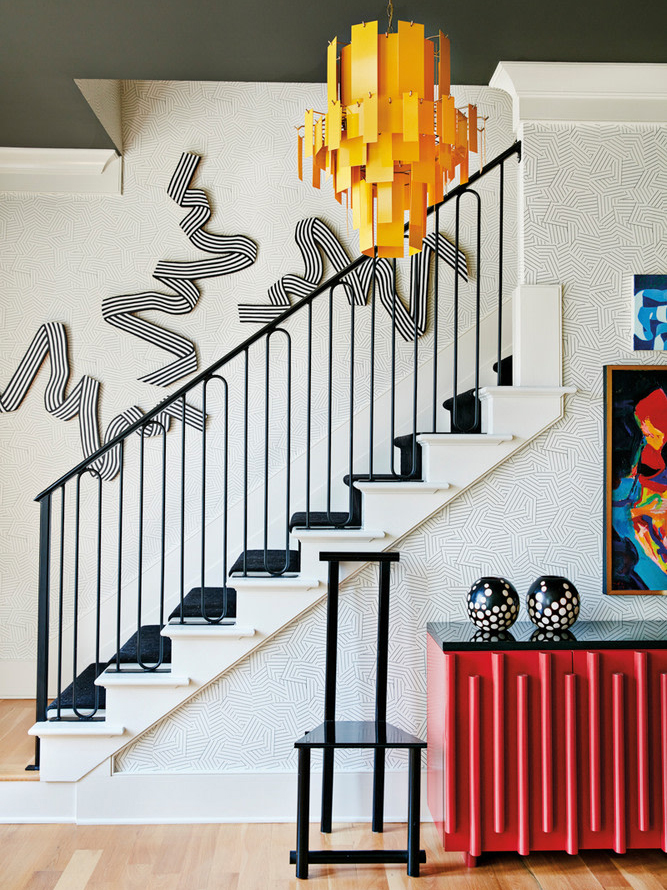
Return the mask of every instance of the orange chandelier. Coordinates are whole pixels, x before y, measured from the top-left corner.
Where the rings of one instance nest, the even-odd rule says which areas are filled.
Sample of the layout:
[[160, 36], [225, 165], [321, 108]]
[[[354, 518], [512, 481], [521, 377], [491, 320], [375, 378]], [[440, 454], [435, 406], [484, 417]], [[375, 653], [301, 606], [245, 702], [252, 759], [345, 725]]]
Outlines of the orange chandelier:
[[303, 180], [303, 156], [312, 157], [312, 183], [319, 189], [322, 171], [332, 175], [335, 199], [352, 209], [354, 228], [359, 231], [360, 249], [367, 256], [404, 257], [405, 211], [409, 219], [409, 254], [420, 252], [426, 231], [427, 207], [442, 201], [448, 184], [458, 177], [461, 184], [468, 181], [469, 153], [478, 151], [477, 108], [468, 104], [466, 113], [457, 108], [450, 92], [450, 41], [441, 31], [436, 39], [424, 39], [424, 25], [399, 21], [397, 33], [379, 34], [377, 21], [352, 26], [350, 43], [340, 47], [335, 37], [328, 46], [326, 112], [305, 111], [304, 136], [299, 135], [298, 171]]

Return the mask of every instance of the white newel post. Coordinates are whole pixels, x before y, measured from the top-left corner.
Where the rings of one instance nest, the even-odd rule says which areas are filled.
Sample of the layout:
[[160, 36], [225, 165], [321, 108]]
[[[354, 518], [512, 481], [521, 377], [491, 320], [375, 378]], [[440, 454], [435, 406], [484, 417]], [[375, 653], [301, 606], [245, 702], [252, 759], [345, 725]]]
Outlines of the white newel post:
[[539, 386], [560, 387], [562, 383], [562, 293], [560, 285], [521, 285], [515, 290], [513, 301], [513, 386]]

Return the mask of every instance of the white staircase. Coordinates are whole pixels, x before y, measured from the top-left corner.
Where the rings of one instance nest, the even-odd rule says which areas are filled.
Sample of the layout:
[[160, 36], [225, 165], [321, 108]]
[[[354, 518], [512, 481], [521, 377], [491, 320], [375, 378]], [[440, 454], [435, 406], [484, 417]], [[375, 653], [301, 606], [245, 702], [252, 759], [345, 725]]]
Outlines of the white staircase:
[[[562, 417], [565, 395], [574, 391], [561, 385], [560, 287], [520, 287], [514, 300], [513, 345], [515, 386], [481, 388], [482, 435], [424, 434], [417, 437], [422, 450], [422, 481], [396, 482], [355, 482], [362, 495], [362, 527], [358, 529], [296, 529], [293, 534], [301, 549], [301, 572], [295, 577], [237, 578], [233, 582], [238, 594], [236, 624], [229, 626], [203, 624], [167, 625], [162, 631], [172, 642], [171, 670], [120, 674], [108, 669], [96, 682], [106, 687], [107, 702], [103, 721], [49, 722], [35, 724], [29, 732], [41, 738], [41, 787], [56, 783], [77, 783], [94, 769], [97, 779], [111, 756], [264, 643], [320, 600], [326, 594], [326, 565], [319, 560], [320, 551], [400, 549], [400, 540]], [[0, 787], [0, 821], [11, 821], [17, 790], [4, 796]], [[341, 576], [344, 584], [362, 569], [357, 565], [341, 563]], [[39, 793], [30, 790], [36, 802], [27, 809], [38, 809]]]

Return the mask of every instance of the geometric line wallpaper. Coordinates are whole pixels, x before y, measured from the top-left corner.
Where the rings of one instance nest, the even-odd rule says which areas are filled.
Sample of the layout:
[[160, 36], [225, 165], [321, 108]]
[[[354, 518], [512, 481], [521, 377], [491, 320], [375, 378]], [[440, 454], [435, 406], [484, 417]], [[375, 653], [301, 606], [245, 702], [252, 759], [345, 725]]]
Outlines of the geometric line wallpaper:
[[[564, 574], [575, 583], [582, 597], [581, 619], [667, 619], [667, 598], [659, 596], [605, 596], [602, 592], [602, 507], [603, 441], [602, 365], [606, 363], [665, 363], [664, 355], [632, 352], [632, 275], [667, 273], [667, 181], [667, 135], [662, 127], [643, 125], [572, 125], [528, 124], [523, 129], [524, 184], [520, 223], [523, 229], [525, 282], [563, 284], [564, 383], [578, 389], [567, 398], [564, 418], [413, 533], [401, 544], [401, 561], [392, 568], [392, 604], [388, 719], [422, 736], [425, 731], [425, 623], [430, 620], [465, 620], [465, 591], [480, 574], [502, 575], [514, 582], [523, 602], [530, 583], [541, 573]], [[118, 772], [294, 771], [294, 739], [321, 720], [325, 609], [321, 604], [133, 743], [115, 759]], [[341, 719], [372, 716], [375, 595], [375, 569], [368, 568], [341, 597], [339, 712]], [[340, 760], [344, 769], [370, 768], [370, 761], [355, 751]], [[390, 769], [405, 765], [399, 753], [388, 757]]]
[[[210, 232], [234, 232], [258, 244], [257, 262], [236, 274], [201, 280], [201, 297], [193, 311], [169, 320], [168, 328], [198, 347], [199, 367], [206, 367], [247, 338], [253, 329], [239, 322], [237, 304], [269, 302], [268, 289], [284, 277], [302, 274], [304, 262], [293, 236], [299, 220], [318, 217], [333, 231], [350, 257], [358, 256], [356, 236], [329, 186], [318, 190], [297, 179], [295, 127], [307, 107], [320, 107], [327, 89], [321, 84], [127, 81], [122, 83], [123, 195], [2, 192], [0, 203], [0, 262], [3, 272], [3, 296], [0, 307], [3, 347], [0, 351], [0, 391], [5, 388], [39, 325], [47, 321], [67, 326], [72, 380], [87, 376], [103, 381], [99, 404], [99, 427], [106, 429], [111, 419], [132, 404], [147, 410], [163, 398], [166, 392], [137, 379], [144, 371], [164, 365], [165, 353], [158, 347], [114, 329], [102, 319], [102, 301], [123, 293], [152, 290], [156, 258], [177, 264], [200, 260], [202, 255], [179, 227], [184, 212], [167, 196], [166, 187], [183, 151], [204, 157], [193, 184], [204, 190], [211, 204]], [[61, 422], [44, 411], [43, 397], [48, 371], [44, 367], [18, 411], [0, 417], [0, 538], [0, 665], [23, 663], [31, 686], [36, 637], [38, 509], [32, 498], [81, 460], [77, 424]], [[471, 102], [490, 116], [488, 155], [492, 157], [511, 143], [511, 102], [503, 91], [477, 86], [454, 87], [459, 105]], [[516, 218], [510, 218], [507, 230], [507, 269], [513, 271]], [[293, 354], [295, 365], [304, 363], [305, 348], [296, 342]], [[159, 313], [145, 313], [151, 323], [162, 324]]]

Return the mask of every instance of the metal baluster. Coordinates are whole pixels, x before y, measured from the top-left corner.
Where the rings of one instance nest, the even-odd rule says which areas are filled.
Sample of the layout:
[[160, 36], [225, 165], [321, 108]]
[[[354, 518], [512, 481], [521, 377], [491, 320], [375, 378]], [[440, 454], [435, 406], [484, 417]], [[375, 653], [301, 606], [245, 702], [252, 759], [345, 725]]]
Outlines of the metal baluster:
[[459, 257], [460, 235], [460, 194], [457, 194], [455, 204], [455, 245], [454, 297], [453, 309], [454, 313], [453, 324], [453, 401], [451, 415], [451, 432], [459, 432], [458, 425], [458, 339], [459, 317]]
[[[97, 557], [96, 580], [96, 626], [95, 649], [95, 657], [96, 673], [100, 666], [101, 616], [101, 578], [102, 556], [102, 519], [103, 497], [102, 478], [98, 471], [91, 466], [88, 471], [92, 476], [97, 478], [98, 486], [98, 506], [97, 529]], [[94, 713], [99, 710], [100, 687], [95, 684]]]
[[245, 357], [244, 376], [244, 456], [243, 479], [244, 494], [243, 515], [243, 577], [247, 576], [248, 521], [248, 431], [249, 409], [249, 352], [247, 347], [244, 352]]
[[65, 526], [65, 488], [64, 484], [61, 489], [60, 536], [59, 559], [58, 634], [57, 675], [57, 681], [56, 716], [58, 720], [61, 718], [61, 703], [60, 698], [62, 691], [63, 634], [64, 604], [64, 548]]
[[370, 377], [369, 386], [370, 390], [369, 403], [369, 469], [368, 480], [373, 481], [374, 451], [374, 397], [375, 365], [375, 338], [376, 294], [376, 282], [378, 251], [376, 245], [374, 249], [372, 276], [371, 309]]
[[308, 304], [307, 379], [306, 435], [306, 528], [310, 528], [311, 479], [311, 422], [312, 400], [312, 300]]
[[[37, 656], [36, 711], [36, 722], [46, 721], [47, 716], [49, 639], [50, 569], [51, 507], [51, 494], [47, 494], [40, 501], [40, 535], [39, 568], [38, 625]], [[32, 768], [38, 770], [40, 766], [40, 739], [35, 737], [35, 762]]]
[[179, 585], [180, 599], [180, 624], [184, 624], [184, 598], [185, 594], [184, 590], [185, 580], [185, 504], [186, 464], [186, 396], [183, 394], [181, 408], [182, 408], [181, 421], [181, 456], [180, 479], [180, 569]]
[[439, 322], [439, 217], [440, 208], [438, 204], [435, 209], [435, 274], [433, 312], [433, 394], [432, 417], [432, 432], [437, 433], [438, 363], [438, 344]]
[[[265, 396], [265, 427], [264, 496], [264, 571], [270, 574], [278, 576], [284, 574], [288, 570], [290, 561], [289, 538], [289, 519], [291, 475], [291, 338], [288, 332], [281, 328], [276, 328], [266, 336]], [[269, 451], [270, 391], [270, 339], [279, 332], [285, 336], [287, 345], [287, 380], [286, 403], [286, 483], [285, 506], [286, 513], [285, 520], [285, 558], [283, 568], [276, 570], [270, 570], [268, 566], [268, 519], [269, 497]]]
[[207, 469], [206, 465], [207, 451], [207, 437], [206, 422], [207, 400], [207, 391], [211, 376], [204, 380], [202, 388], [202, 447], [201, 496], [201, 544], [200, 567], [200, 591], [202, 611], [204, 607], [205, 571], [206, 518], [206, 481]]
[[352, 522], [354, 510], [354, 406], [355, 362], [355, 303], [353, 290], [346, 285], [345, 286], [350, 308], [350, 358], [349, 391], [349, 473], [350, 481], [348, 499], [348, 516], [343, 525], [348, 525]]
[[417, 425], [418, 403], [418, 329], [417, 308], [419, 304], [419, 291], [421, 284], [421, 274], [423, 274], [423, 253], [412, 256], [411, 263], [411, 306], [414, 324], [413, 329], [413, 405], [412, 461], [409, 476], [414, 478], [417, 468]]
[[392, 475], [397, 476], [401, 475], [396, 473], [394, 464], [395, 458], [394, 448], [395, 430], [395, 387], [396, 365], [396, 311], [397, 289], [397, 266], [395, 258], [393, 261], [393, 288], [392, 311], [391, 360], [391, 390], [390, 423], [389, 460], [389, 465]]
[[139, 513], [138, 534], [138, 566], [137, 589], [137, 631], [136, 646], [137, 660], [139, 664], [141, 649], [141, 628], [142, 606], [143, 582], [143, 524], [144, 502], [144, 458], [146, 425], [141, 427], [140, 440], [139, 485], [139, 498], [138, 509]]
[[118, 544], [117, 567], [117, 579], [116, 654], [116, 671], [120, 671], [121, 626], [122, 616], [122, 573], [123, 551], [123, 511], [124, 489], [124, 453], [125, 439], [119, 444], [119, 466], [118, 519]]
[[332, 381], [333, 367], [333, 297], [334, 289], [332, 286], [329, 291], [328, 320], [328, 328], [329, 332], [328, 345], [328, 383], [327, 406], [327, 488], [326, 506], [327, 518], [330, 525], [335, 525], [332, 519], [331, 512], [332, 457], [332, 393], [333, 385]]
[[[497, 386], [501, 385], [502, 338], [503, 294], [503, 247], [504, 225], [504, 163], [501, 163], [499, 170], [499, 259], [498, 282], [498, 321], [497, 344]], [[478, 279], [480, 278], [478, 269]]]

